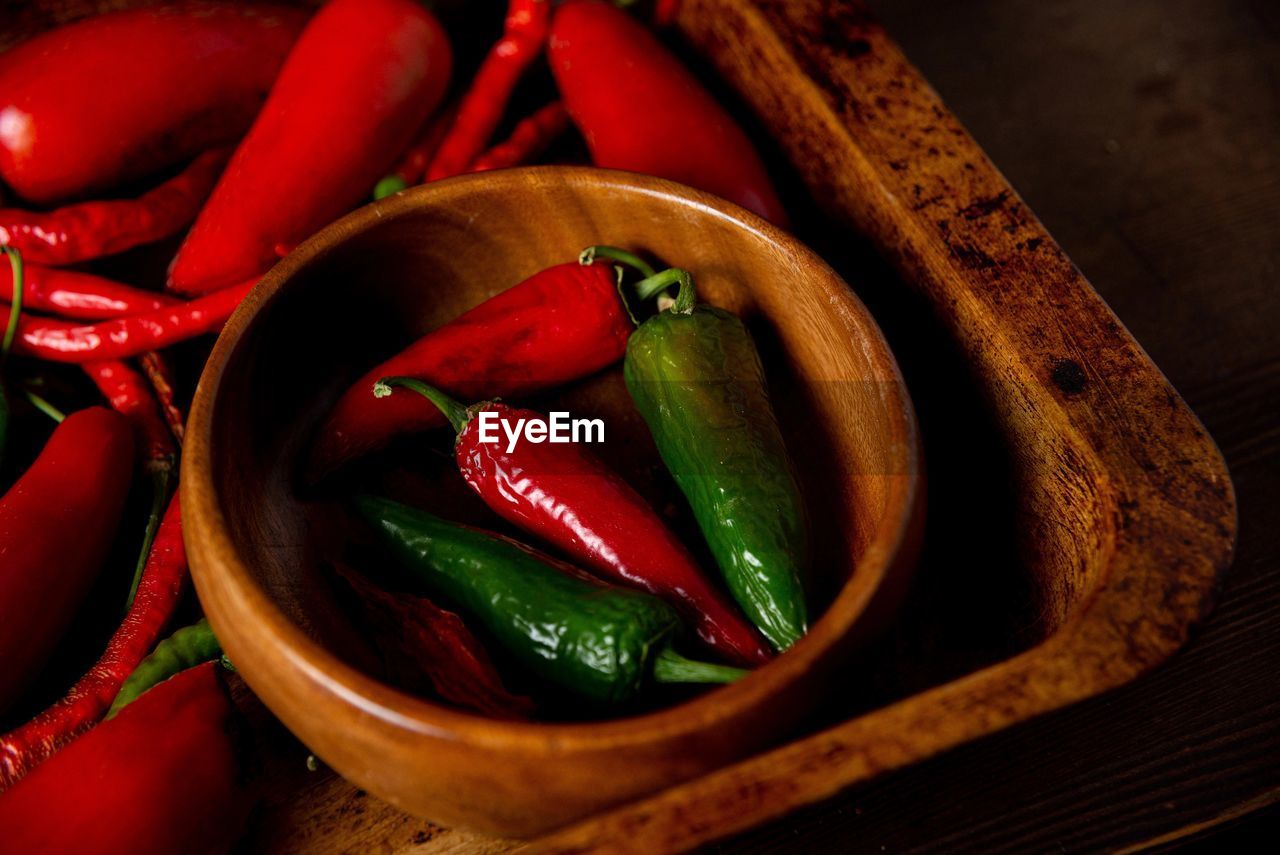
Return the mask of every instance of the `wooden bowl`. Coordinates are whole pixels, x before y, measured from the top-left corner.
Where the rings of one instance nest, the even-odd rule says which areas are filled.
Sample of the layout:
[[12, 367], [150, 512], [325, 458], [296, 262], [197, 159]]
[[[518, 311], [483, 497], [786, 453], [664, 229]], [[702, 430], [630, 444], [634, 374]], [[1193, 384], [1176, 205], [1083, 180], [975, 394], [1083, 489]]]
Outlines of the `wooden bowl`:
[[[270, 272], [229, 321], [205, 369], [192, 410], [181, 473], [185, 531], [196, 588], [215, 631], [243, 677], [273, 712], [322, 759], [353, 782], [412, 813], [445, 823], [513, 836], [531, 835], [711, 770], [776, 742], [812, 710], [845, 655], [885, 621], [902, 593], [919, 535], [922, 502], [916, 428], [912, 407], [891, 353], [867, 310], [833, 271], [795, 239], [731, 204], [671, 182], [618, 172], [572, 167], [541, 167], [470, 175], [413, 189], [354, 212], [308, 240]], [[496, 721], [460, 711], [388, 686], [362, 668], [359, 635], [348, 622], [323, 568], [323, 540], [333, 540], [334, 502], [303, 500], [297, 463], [323, 411], [353, 378], [423, 333], [540, 269], [569, 260], [595, 242], [621, 245], [694, 271], [702, 299], [741, 314], [760, 343], [777, 409], [806, 492], [816, 544], [812, 584], [818, 621], [789, 652], [739, 682], [660, 708], [613, 720], [536, 723]], [[615, 369], [561, 392], [554, 400], [575, 414], [604, 416], [609, 440], [605, 452], [646, 495], [661, 503], [669, 484]], [[399, 448], [402, 457], [420, 448], [448, 448], [443, 436], [425, 436]], [[465, 497], [441, 486], [450, 506], [465, 510]]]

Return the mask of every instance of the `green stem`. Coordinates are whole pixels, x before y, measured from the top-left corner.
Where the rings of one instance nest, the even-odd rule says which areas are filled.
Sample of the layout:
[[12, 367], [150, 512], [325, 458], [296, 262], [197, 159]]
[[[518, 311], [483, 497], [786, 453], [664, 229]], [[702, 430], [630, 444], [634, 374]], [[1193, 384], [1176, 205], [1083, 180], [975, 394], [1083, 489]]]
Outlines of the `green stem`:
[[609, 259], [636, 269], [645, 278], [652, 278], [656, 273], [654, 268], [638, 256], [621, 248], [604, 245], [594, 245], [586, 248], [580, 253], [579, 264], [590, 265], [597, 257]]
[[688, 271], [678, 268], [669, 268], [636, 283], [634, 288], [638, 297], [643, 300], [651, 297], [667, 289], [673, 285], [678, 285], [678, 290], [673, 311], [684, 314], [691, 312], [695, 303], [696, 294], [692, 276]]
[[668, 646], [661, 649], [653, 661], [653, 676], [655, 681], [661, 683], [729, 683], [744, 677], [748, 672], [739, 668], [687, 659]]
[[180, 629], [159, 643], [151, 654], [143, 659], [122, 685], [107, 714], [106, 719], [113, 718], [120, 709], [153, 687], [182, 671], [218, 657], [223, 652], [206, 619], [202, 619], [196, 623]]
[[6, 361], [11, 349], [17, 333], [23, 301], [24, 279], [24, 269], [21, 253], [12, 247], [5, 246], [1, 248], [8, 257], [12, 272], [12, 299], [7, 327], [0, 348], [0, 366]]
[[171, 458], [166, 462], [157, 461], [155, 468], [150, 469], [151, 483], [153, 495], [143, 539], [130, 589], [126, 601], [126, 611], [132, 606], [143, 574], [147, 565], [158, 528], [169, 498], [169, 487], [172, 474], [173, 462]]
[[40, 411], [52, 419], [56, 422], [60, 423], [65, 420], [66, 414], [35, 392], [28, 388], [24, 388], [23, 392], [28, 401]]
[[435, 388], [416, 378], [401, 376], [381, 378], [373, 387], [374, 397], [381, 398], [392, 395], [392, 387], [398, 386], [416, 391], [434, 404], [446, 417], [457, 433], [461, 433], [471, 418], [467, 407]]

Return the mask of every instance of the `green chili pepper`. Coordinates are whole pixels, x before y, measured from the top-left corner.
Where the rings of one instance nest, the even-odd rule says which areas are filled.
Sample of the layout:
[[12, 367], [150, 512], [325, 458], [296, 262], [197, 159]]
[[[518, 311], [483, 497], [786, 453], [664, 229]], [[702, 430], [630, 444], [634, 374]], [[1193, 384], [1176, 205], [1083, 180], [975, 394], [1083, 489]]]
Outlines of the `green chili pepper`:
[[206, 619], [202, 619], [196, 623], [178, 630], [160, 642], [152, 653], [143, 659], [122, 685], [107, 714], [106, 719], [113, 718], [121, 708], [136, 699], [149, 689], [180, 672], [220, 656], [222, 652], [221, 647]]
[[356, 501], [361, 514], [374, 526], [401, 564], [432, 592], [446, 597], [484, 625], [492, 637], [539, 677], [583, 697], [604, 703], [618, 703], [634, 697], [649, 682], [731, 682], [746, 673], [740, 669], [685, 659], [669, 646], [681, 627], [678, 616], [666, 603], [646, 593], [612, 587], [505, 537], [449, 523], [424, 512], [382, 498], [362, 497]]
[[627, 389], [650, 429], [663, 460], [688, 501], [733, 597], [778, 650], [787, 649], [807, 631], [807, 613], [802, 578], [808, 547], [803, 499], [767, 394], [761, 361], [750, 334], [738, 317], [719, 309], [695, 304], [693, 282], [686, 271], [671, 268], [637, 283], [637, 292], [649, 295], [678, 283], [674, 306], [647, 319], [630, 337], [623, 368]]

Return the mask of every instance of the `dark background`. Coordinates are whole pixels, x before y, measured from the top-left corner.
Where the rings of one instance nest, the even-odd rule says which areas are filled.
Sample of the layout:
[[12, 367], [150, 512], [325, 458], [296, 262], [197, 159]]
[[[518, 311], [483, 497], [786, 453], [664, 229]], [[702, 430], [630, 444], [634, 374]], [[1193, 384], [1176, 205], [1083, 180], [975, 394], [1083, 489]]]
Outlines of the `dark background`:
[[1204, 421], [1227, 457], [1238, 493], [1241, 540], [1220, 604], [1188, 648], [1159, 670], [1123, 689], [894, 774], [724, 845], [729, 851], [1081, 851], [1190, 845], [1236, 852], [1257, 849], [1280, 828], [1280, 286], [1280, 4], [1271, 0], [968, 0], [870, 0], [882, 21]]

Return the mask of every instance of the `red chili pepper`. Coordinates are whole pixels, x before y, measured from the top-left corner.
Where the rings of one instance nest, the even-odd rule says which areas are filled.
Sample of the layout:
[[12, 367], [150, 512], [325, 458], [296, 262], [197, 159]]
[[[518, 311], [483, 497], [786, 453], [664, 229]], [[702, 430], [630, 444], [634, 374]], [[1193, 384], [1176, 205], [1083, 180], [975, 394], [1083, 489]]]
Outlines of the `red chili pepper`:
[[134, 428], [141, 457], [150, 467], [161, 466], [171, 467], [176, 453], [172, 437], [145, 378], [125, 362], [117, 360], [84, 362], [82, 368], [114, 410], [129, 419]]
[[130, 484], [134, 443], [128, 420], [106, 408], [92, 407], [69, 415], [57, 428], [36, 461], [0, 501], [0, 633], [0, 709], [7, 708], [53, 650], [93, 582], [112, 542]]
[[[94, 320], [132, 315], [155, 310], [178, 303], [175, 298], [120, 283], [91, 274], [63, 269], [26, 265], [24, 280], [24, 308], [52, 313], [64, 318]], [[12, 274], [6, 265], [0, 265], [0, 300], [12, 302]]]
[[40, 205], [101, 192], [151, 172], [173, 166], [209, 148], [228, 144], [240, 137], [252, 121], [307, 15], [301, 10], [278, 6], [244, 6], [193, 2], [104, 14], [43, 33], [7, 52], [0, 62], [0, 175], [20, 196]]
[[380, 447], [395, 436], [445, 425], [445, 419], [430, 403], [414, 396], [399, 396], [372, 407], [368, 391], [379, 378], [391, 375], [414, 376], [462, 397], [511, 396], [556, 386], [588, 375], [619, 360], [625, 352], [627, 338], [634, 326], [618, 292], [614, 267], [602, 264], [588, 265], [573, 262], [546, 269], [464, 313], [365, 374], [339, 400], [320, 429], [310, 454], [309, 473], [320, 478], [344, 463]]
[[506, 140], [492, 147], [473, 161], [468, 171], [477, 172], [500, 168], [506, 168], [526, 163], [539, 155], [559, 136], [566, 130], [569, 124], [569, 118], [562, 102], [556, 101], [546, 105], [519, 122]]
[[678, 14], [680, 5], [680, 0], [656, 0], [652, 16], [652, 20], [655, 26], [664, 27], [671, 25], [675, 20]]
[[457, 106], [453, 105], [441, 109], [429, 122], [419, 137], [401, 157], [394, 169], [382, 180], [399, 179], [397, 190], [420, 183], [426, 174], [426, 169], [457, 114]]
[[219, 330], [254, 284], [256, 279], [190, 301], [139, 315], [87, 324], [22, 315], [14, 353], [57, 362], [77, 363], [81, 362], [130, 358], [151, 350], [159, 350], [184, 340]]
[[156, 686], [42, 765], [0, 798], [0, 820], [6, 851], [121, 855], [226, 851], [242, 833], [252, 804], [251, 793], [244, 785], [242, 722], [230, 699], [217, 662], [209, 662], [184, 671]]
[[333, 0], [318, 11], [292, 50], [262, 111], [178, 253], [170, 272], [171, 289], [187, 294], [204, 293], [264, 272], [277, 260], [276, 247], [295, 245], [360, 201], [404, 149], [443, 97], [451, 71], [451, 52], [447, 36], [432, 14], [411, 0]]
[[[394, 384], [415, 390], [445, 414], [457, 433], [454, 458], [465, 481], [490, 508], [512, 524], [555, 545], [569, 557], [604, 576], [661, 597], [682, 611], [705, 643], [734, 664], [758, 665], [772, 657], [764, 640], [706, 579], [687, 550], [637, 492], [577, 442], [509, 442], [505, 432], [526, 425], [540, 425], [543, 438], [550, 438], [551, 423], [543, 414], [490, 401], [469, 408], [413, 378], [387, 378], [375, 386], [374, 396], [387, 398]], [[487, 414], [493, 414], [492, 432], [497, 442], [483, 441]]]
[[585, 138], [593, 160], [599, 166], [657, 175], [711, 192], [751, 210], [780, 225], [786, 225], [787, 217], [752, 142], [726, 111], [697, 80], [642, 24], [604, 0], [574, 0], [558, 7], [552, 19], [549, 46], [552, 70], [569, 114]]
[[172, 366], [164, 354], [158, 351], [149, 351], [139, 357], [140, 364], [155, 393], [163, 415], [175, 440], [180, 444], [184, 440], [185, 426], [185, 416], [176, 402], [176, 385]]
[[527, 68], [542, 52], [548, 30], [552, 3], [548, 0], [509, 0], [503, 35], [487, 54], [460, 104], [457, 117], [435, 155], [427, 172], [427, 180], [437, 180], [463, 173], [483, 148], [499, 124], [516, 84]]
[[68, 692], [63, 698], [31, 720], [0, 737], [0, 791], [4, 790], [103, 718], [126, 679], [152, 648], [172, 616], [187, 578], [187, 562], [182, 536], [180, 507], [176, 494], [169, 505], [150, 551], [140, 585], [128, 612], [98, 661]]
[[458, 615], [440, 607], [426, 598], [402, 593], [393, 594], [378, 588], [361, 575], [344, 566], [335, 564], [334, 570], [355, 592], [373, 635], [389, 668], [399, 680], [413, 684], [425, 677], [439, 696], [457, 705], [496, 718], [527, 719], [535, 708], [531, 699], [514, 694], [507, 689], [483, 646]]
[[172, 236], [192, 221], [212, 189], [229, 156], [227, 150], [213, 150], [200, 155], [180, 173], [135, 199], [82, 202], [47, 212], [33, 212], [17, 209], [0, 209], [0, 244], [16, 247], [30, 262], [58, 266], [67, 265], [111, 255]]

